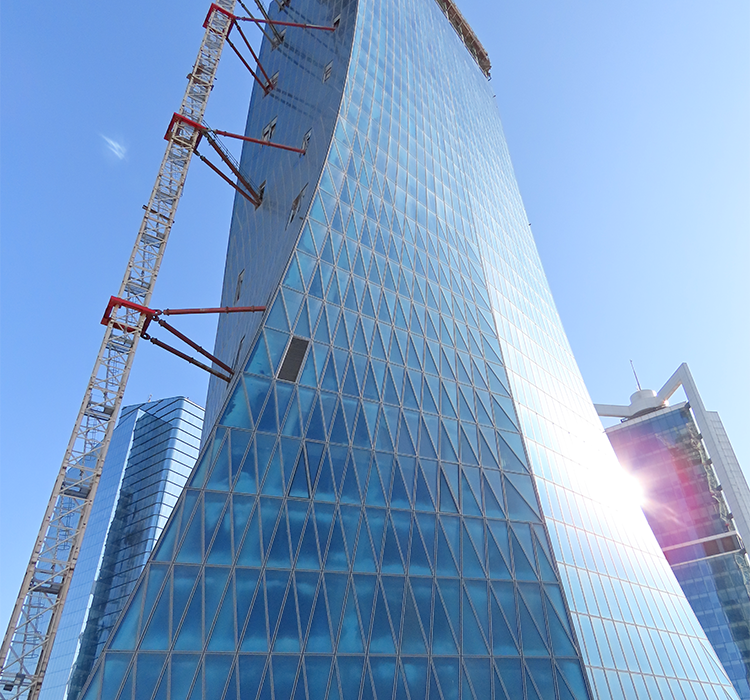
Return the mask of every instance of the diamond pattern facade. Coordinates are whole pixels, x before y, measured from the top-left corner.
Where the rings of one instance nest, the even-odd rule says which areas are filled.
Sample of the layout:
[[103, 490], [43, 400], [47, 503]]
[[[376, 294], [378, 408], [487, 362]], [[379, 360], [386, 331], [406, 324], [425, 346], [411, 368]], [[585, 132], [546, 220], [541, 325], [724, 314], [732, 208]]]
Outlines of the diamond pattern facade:
[[[242, 166], [268, 176], [268, 198], [256, 212], [240, 199], [235, 206], [223, 302], [243, 301], [236, 280], [243, 275], [254, 301], [268, 294], [264, 319], [222, 319], [217, 344], [220, 356], [244, 356], [237, 379], [226, 392], [213, 384], [206, 411], [217, 419], [190, 482], [84, 693], [83, 700], [485, 700], [578, 700], [604, 696], [585, 674], [581, 658], [592, 660], [592, 652], [579, 645], [542, 510], [504, 360], [495, 312], [499, 255], [537, 262], [533, 248], [502, 228], [488, 232], [492, 216], [517, 227], [515, 183], [504, 150], [490, 156], [502, 134], [484, 77], [434, 0], [294, 1], [276, 12], [316, 24], [342, 17], [333, 40], [287, 35], [281, 48], [260, 55], [272, 72], [279, 66], [279, 93], [252, 101], [247, 134], [255, 134], [278, 113], [275, 133], [301, 141], [313, 124], [309, 155], [274, 170], [267, 152], [243, 153]], [[733, 697], [710, 663], [695, 682], [718, 698]], [[498, 176], [500, 185], [482, 200], [476, 197]]]

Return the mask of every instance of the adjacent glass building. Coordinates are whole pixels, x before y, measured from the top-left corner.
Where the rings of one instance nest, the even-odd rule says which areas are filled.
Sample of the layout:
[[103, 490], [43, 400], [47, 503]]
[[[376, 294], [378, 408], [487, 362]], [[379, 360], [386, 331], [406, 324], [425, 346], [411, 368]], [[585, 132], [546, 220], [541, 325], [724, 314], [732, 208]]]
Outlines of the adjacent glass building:
[[204, 414], [203, 409], [184, 397], [174, 397], [131, 406], [124, 408], [114, 432], [56, 639], [40, 697], [44, 700], [75, 700], [135, 584], [183, 489], [197, 459]]
[[221, 304], [266, 304], [265, 315], [220, 319], [216, 356], [237, 359], [235, 379], [229, 386], [211, 383], [201, 458], [83, 693], [84, 700], [484, 700], [620, 698], [672, 700], [737, 697], [637, 505], [619, 498], [621, 473], [578, 372], [554, 306], [518, 192], [488, 78], [489, 60], [451, 0], [295, 0], [270, 4], [272, 18], [338, 27], [333, 34], [288, 27], [278, 46], [266, 39], [259, 57], [277, 88], [253, 93], [245, 133], [307, 148], [304, 157], [259, 146], [246, 147], [240, 160], [245, 176], [265, 185], [263, 202], [257, 209], [239, 196], [234, 208]]
[[[747, 505], [747, 485], [741, 472], [732, 481], [719, 478], [718, 473], [730, 474], [727, 454], [734, 455], [730, 445], [724, 452], [707, 450], [708, 444], [720, 445], [724, 430], [717, 435], [713, 427], [721, 420], [709, 421], [688, 369], [684, 364], [659, 393], [643, 389], [632, 396], [631, 406], [596, 406], [601, 414], [622, 416], [622, 423], [607, 428], [606, 432], [622, 466], [634, 475], [644, 492], [643, 511], [690, 604], [741, 698], [750, 700], [750, 562], [730, 502]], [[688, 401], [670, 407], [665, 400], [684, 382]]]

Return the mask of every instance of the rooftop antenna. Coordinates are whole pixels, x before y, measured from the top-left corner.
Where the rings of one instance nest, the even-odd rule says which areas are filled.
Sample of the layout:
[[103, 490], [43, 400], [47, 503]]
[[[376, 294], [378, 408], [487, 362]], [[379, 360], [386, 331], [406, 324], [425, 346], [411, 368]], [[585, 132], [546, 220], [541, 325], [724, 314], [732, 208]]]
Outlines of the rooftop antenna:
[[639, 391], [643, 390], [642, 389], [642, 388], [639, 381], [632, 359], [630, 361], [631, 366], [636, 382]]

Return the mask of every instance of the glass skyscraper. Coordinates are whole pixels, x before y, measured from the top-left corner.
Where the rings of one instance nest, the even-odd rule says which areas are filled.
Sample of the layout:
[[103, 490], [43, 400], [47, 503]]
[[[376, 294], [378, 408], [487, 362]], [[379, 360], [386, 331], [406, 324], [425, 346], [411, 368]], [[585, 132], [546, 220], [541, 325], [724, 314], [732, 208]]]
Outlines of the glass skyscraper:
[[41, 700], [75, 700], [137, 580], [183, 489], [197, 458], [204, 413], [202, 408], [183, 397], [175, 397], [124, 407], [114, 432], [56, 639], [41, 693]]
[[265, 40], [259, 57], [277, 88], [253, 93], [245, 133], [290, 145], [308, 145], [304, 157], [254, 145], [244, 149], [240, 165], [246, 177], [264, 185], [261, 206], [236, 198], [221, 304], [266, 304], [264, 317], [221, 318], [216, 345], [217, 357], [237, 358], [235, 379], [229, 387], [211, 383], [202, 456], [84, 691], [84, 700], [424, 700], [643, 698], [670, 700], [737, 697], [638, 508], [620, 498], [621, 473], [581, 379], [555, 309], [516, 186], [488, 76], [489, 60], [451, 0], [293, 0], [270, 5], [272, 18], [338, 27], [332, 34], [288, 27], [280, 44]]
[[[615, 415], [623, 418], [622, 422], [605, 429], [622, 466], [635, 477], [643, 490], [643, 509], [660, 545], [697, 617], [742, 700], [750, 700], [750, 563], [738, 524], [747, 522], [748, 487], [729, 443], [722, 444], [725, 435], [717, 414], [705, 410], [686, 365], [682, 365], [660, 392], [642, 390], [633, 395], [630, 407], [596, 405], [601, 415]], [[666, 400], [683, 383], [688, 401], [670, 407]], [[736, 514], [731, 502], [741, 507]]]

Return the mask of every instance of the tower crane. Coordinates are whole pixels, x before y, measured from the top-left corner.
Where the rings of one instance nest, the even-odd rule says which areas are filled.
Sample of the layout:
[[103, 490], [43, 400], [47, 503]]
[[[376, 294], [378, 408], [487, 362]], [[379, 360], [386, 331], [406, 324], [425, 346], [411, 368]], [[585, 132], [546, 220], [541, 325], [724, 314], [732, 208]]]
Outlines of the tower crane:
[[[253, 17], [243, 0], [213, 0], [204, 23], [205, 31], [179, 111], [174, 113], [166, 133], [167, 146], [117, 296], [111, 297], [102, 321], [106, 329], [41, 526], [0, 651], [0, 700], [37, 700], [45, 674], [121, 403], [140, 337], [229, 382], [234, 371], [165, 321], [162, 316], [191, 314], [265, 311], [264, 306], [156, 310], [148, 308], [193, 153], [257, 208], [262, 202], [263, 191], [248, 178], [217, 137], [222, 136], [302, 155], [307, 149], [208, 128], [203, 119], [225, 43], [234, 51], [266, 95], [275, 88], [239, 23], [248, 22], [269, 27], [270, 33], [262, 32], [275, 47], [285, 40], [275, 25], [333, 32], [336, 27], [270, 19], [261, 0], [254, 0], [263, 17]], [[153, 322], [174, 335], [221, 369], [204, 364], [147, 333]], [[254, 70], [228, 35], [234, 28], [259, 68]], [[227, 174], [197, 150], [200, 143], [207, 143], [231, 174]], [[235, 16], [235, 1], [244, 9], [248, 16]]]
[[44, 517], [0, 651], [0, 700], [34, 700], [38, 698], [108, 449], [143, 326], [151, 318], [140, 309], [148, 307], [181, 196], [192, 155], [201, 134], [200, 129], [222, 51], [233, 24], [234, 0], [215, 0], [205, 24], [205, 31], [178, 114], [183, 118], [175, 121], [167, 136], [168, 144], [135, 241], [117, 297], [130, 303], [117, 305], [112, 309], [104, 335]]

